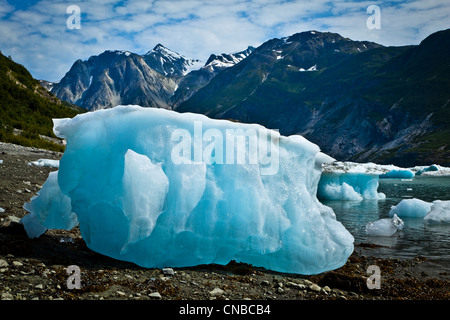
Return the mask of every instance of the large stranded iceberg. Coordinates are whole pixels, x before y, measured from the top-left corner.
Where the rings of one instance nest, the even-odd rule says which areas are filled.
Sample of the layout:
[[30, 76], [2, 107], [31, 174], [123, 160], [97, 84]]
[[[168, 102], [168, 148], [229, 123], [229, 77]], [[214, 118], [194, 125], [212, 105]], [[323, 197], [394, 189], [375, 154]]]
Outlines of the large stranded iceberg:
[[321, 204], [316, 197], [322, 162], [330, 161], [316, 145], [297, 135], [286, 137], [257, 125], [244, 124], [221, 120], [212, 120], [202, 115], [177, 113], [172, 111], [134, 106], [120, 106], [110, 109], [82, 114], [74, 118], [55, 121], [55, 133], [68, 142], [57, 173], [50, 176], [40, 194], [24, 207], [31, 212], [22, 221], [29, 236], [37, 237], [48, 228], [71, 228], [77, 223], [88, 247], [97, 252], [146, 267], [178, 267], [210, 263], [227, 264], [231, 259], [282, 272], [313, 274], [337, 268], [343, 265], [353, 251], [353, 237], [336, 218], [332, 209]]

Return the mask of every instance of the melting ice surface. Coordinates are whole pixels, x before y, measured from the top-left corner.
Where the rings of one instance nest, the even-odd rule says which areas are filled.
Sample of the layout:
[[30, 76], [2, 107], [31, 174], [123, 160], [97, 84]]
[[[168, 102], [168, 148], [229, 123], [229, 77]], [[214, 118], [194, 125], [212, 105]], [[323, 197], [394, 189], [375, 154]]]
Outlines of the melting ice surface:
[[376, 221], [368, 223], [366, 226], [366, 234], [369, 236], [390, 236], [394, 235], [397, 231], [403, 229], [404, 223], [395, 213], [392, 218], [386, 218], [380, 219]]
[[[55, 121], [55, 133], [67, 141], [66, 151], [61, 159], [58, 172], [50, 176], [37, 197], [24, 207], [30, 212], [22, 221], [29, 237], [37, 237], [48, 228], [71, 229], [77, 222], [86, 245], [93, 250], [117, 259], [129, 261], [145, 267], [177, 267], [211, 263], [225, 264], [234, 260], [277, 271], [305, 274], [315, 274], [342, 266], [353, 251], [353, 237], [337, 219], [332, 209], [321, 204], [316, 197], [322, 162], [330, 160], [316, 145], [299, 136], [283, 137], [258, 125], [241, 124], [223, 120], [212, 120], [202, 115], [177, 113], [172, 111], [134, 106], [120, 106], [110, 109], [82, 114], [74, 118]], [[251, 150], [243, 157], [238, 155], [241, 150]], [[257, 159], [250, 159], [255, 150], [259, 154]], [[236, 132], [248, 135], [243, 141]]]

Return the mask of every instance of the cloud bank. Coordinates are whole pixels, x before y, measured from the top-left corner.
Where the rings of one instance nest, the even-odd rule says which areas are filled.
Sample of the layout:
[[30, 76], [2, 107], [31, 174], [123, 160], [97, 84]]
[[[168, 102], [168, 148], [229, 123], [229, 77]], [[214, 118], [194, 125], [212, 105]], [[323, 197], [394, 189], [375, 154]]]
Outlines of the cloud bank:
[[[159, 43], [183, 55], [205, 61], [213, 53], [229, 53], [245, 49], [250, 45], [257, 46], [272, 38], [289, 36], [295, 33], [310, 30], [335, 32], [355, 40], [369, 40], [385, 45], [398, 45], [417, 44], [431, 33], [449, 28], [450, 14], [450, 2], [446, 0], [395, 0], [387, 2], [376, 1], [338, 0], [333, 1], [323, 0], [312, 1], [296, 0], [135, 0], [74, 0], [70, 1], [54, 0], [28, 0], [24, 1], [0, 0], [0, 50], [28, 68], [35, 78], [56, 81], [60, 80], [77, 59], [86, 59], [107, 50], [127, 50], [141, 54], [146, 53]], [[381, 29], [368, 29], [366, 23], [370, 15], [366, 10], [372, 4], [381, 8]], [[71, 16], [66, 12], [69, 5], [78, 5], [81, 11], [80, 22], [81, 29], [68, 29], [66, 20]]]

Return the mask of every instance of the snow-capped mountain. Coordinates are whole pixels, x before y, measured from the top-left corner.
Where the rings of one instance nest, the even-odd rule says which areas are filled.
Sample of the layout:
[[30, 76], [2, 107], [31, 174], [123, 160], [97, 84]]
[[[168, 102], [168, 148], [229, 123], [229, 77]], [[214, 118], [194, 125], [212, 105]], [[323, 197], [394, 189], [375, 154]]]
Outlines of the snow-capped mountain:
[[228, 54], [223, 53], [219, 55], [212, 54], [209, 58], [205, 65], [202, 69], [207, 69], [212, 72], [217, 72], [227, 68], [233, 66], [241, 61], [250, 55], [256, 48], [249, 46], [246, 50], [234, 53]]
[[125, 50], [109, 50], [97, 56], [92, 56], [87, 61], [77, 60], [60, 82], [51, 84], [47, 83], [47, 88], [55, 95], [61, 99], [80, 106], [88, 110], [94, 110], [113, 107], [119, 104], [137, 104], [147, 107], [170, 108], [184, 101], [200, 88], [207, 84], [217, 74], [224, 69], [234, 65], [249, 55], [254, 48], [250, 47], [243, 51], [232, 54], [212, 55], [205, 66], [199, 59], [188, 58], [169, 49], [159, 43], [150, 51], [143, 55], [136, 54]]
[[195, 70], [186, 75], [180, 82], [171, 100], [174, 109], [189, 98], [200, 89], [207, 85], [217, 74], [226, 69], [234, 66], [249, 56], [255, 49], [254, 47], [250, 46], [245, 50], [229, 54], [222, 53], [217, 55], [213, 54], [211, 55], [204, 66], [197, 70]]
[[450, 150], [448, 146], [450, 125], [448, 79], [450, 64], [448, 52], [450, 44], [450, 29], [430, 35], [420, 45], [388, 47], [369, 41], [355, 41], [335, 33], [312, 31], [298, 33], [288, 37], [271, 39], [258, 47], [232, 54], [212, 55], [202, 67], [198, 60], [186, 58], [160, 45], [143, 56], [125, 51], [111, 51], [92, 57], [87, 61], [77, 61], [63, 79], [54, 85], [52, 91], [58, 98], [77, 104], [88, 110], [112, 107], [118, 104], [137, 104], [147, 107], [171, 108], [175, 111], [201, 113], [213, 118], [234, 119], [241, 122], [258, 123], [268, 128], [277, 129], [284, 135], [299, 134], [319, 145], [324, 152], [338, 159], [361, 162], [371, 161], [384, 164], [392, 163], [405, 167], [419, 164], [436, 163], [447, 164]]
[[167, 48], [161, 44], [157, 44], [154, 48], [143, 56], [144, 60], [145, 60], [149, 67], [166, 76], [176, 77], [180, 77], [184, 76], [190, 72], [190, 71], [198, 69], [202, 66], [202, 62], [199, 60], [185, 57]]
[[78, 60], [60, 82], [54, 85], [51, 92], [61, 99], [75, 104], [89, 110], [94, 110], [113, 107], [119, 104], [137, 104], [150, 107], [170, 108], [169, 101], [176, 86], [176, 81], [159, 73], [149, 66], [142, 56], [126, 51], [106, 51], [100, 55], [91, 57], [86, 61]]

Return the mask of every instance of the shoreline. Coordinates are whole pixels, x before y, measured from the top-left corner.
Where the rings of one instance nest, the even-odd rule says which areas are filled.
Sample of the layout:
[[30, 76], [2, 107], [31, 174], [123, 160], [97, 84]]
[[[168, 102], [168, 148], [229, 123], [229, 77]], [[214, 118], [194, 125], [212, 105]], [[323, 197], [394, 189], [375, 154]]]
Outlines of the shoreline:
[[[148, 269], [139, 267], [131, 263], [115, 260], [89, 250], [82, 239], [77, 228], [70, 231], [50, 230], [37, 239], [29, 239], [18, 221], [27, 213], [22, 207], [42, 186], [51, 171], [57, 169], [46, 167], [28, 166], [29, 162], [41, 159], [60, 159], [61, 153], [0, 143], [0, 159], [4, 161], [0, 166], [2, 183], [0, 187], [0, 207], [6, 210], [0, 214], [0, 300], [190, 300], [206, 301], [215, 300], [262, 300], [269, 301], [292, 300], [346, 300], [357, 301], [380, 300], [446, 300], [450, 299], [449, 272], [439, 269], [433, 260], [418, 256], [410, 259], [386, 258], [377, 257], [378, 246], [364, 243], [355, 244], [355, 249], [345, 265], [335, 270], [309, 276], [277, 273], [242, 263], [231, 262], [225, 266], [219, 265], [203, 265], [194, 267], [161, 269]], [[67, 268], [71, 265], [80, 266], [81, 289], [69, 289]], [[371, 274], [367, 271], [370, 266], [379, 266], [380, 288], [368, 289], [367, 281]]]

